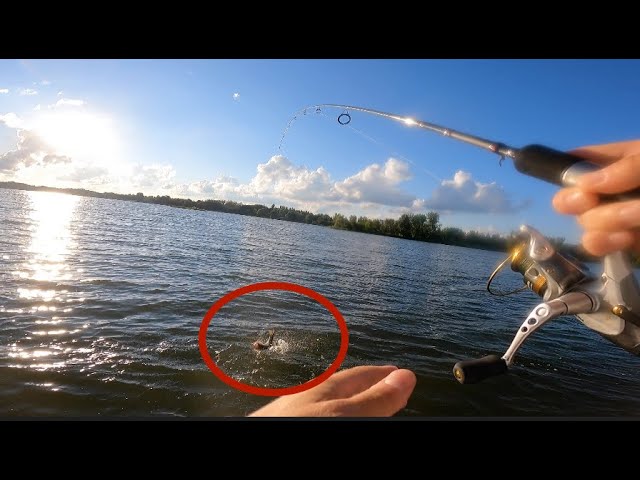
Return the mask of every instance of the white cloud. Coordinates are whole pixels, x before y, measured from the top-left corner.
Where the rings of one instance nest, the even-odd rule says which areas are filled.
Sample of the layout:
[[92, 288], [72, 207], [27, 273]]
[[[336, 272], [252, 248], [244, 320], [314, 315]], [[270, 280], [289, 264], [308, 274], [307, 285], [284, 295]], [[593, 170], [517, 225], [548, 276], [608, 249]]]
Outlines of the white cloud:
[[133, 187], [153, 187], [166, 189], [174, 187], [174, 185], [171, 181], [176, 174], [175, 169], [170, 165], [156, 165], [144, 166], [139, 164], [134, 166], [129, 180]]
[[329, 199], [334, 196], [332, 189], [331, 180], [328, 172], [321, 167], [315, 170], [311, 170], [304, 167], [296, 167], [285, 156], [277, 155], [270, 158], [268, 162], [257, 166], [257, 173], [248, 184], [238, 186], [237, 192], [244, 196], [260, 198], [261, 196], [270, 195], [293, 201], [306, 201], [316, 199]]
[[240, 95], [237, 91], [235, 94], [234, 92], [232, 96], [233, 100], [239, 100], [240, 96]]
[[0, 116], [0, 123], [4, 123], [7, 127], [12, 128], [19, 128], [23, 125], [23, 121], [13, 112], [8, 113]]
[[63, 95], [63, 91], [58, 91], [57, 96], [62, 96]]
[[65, 106], [80, 107], [84, 106], [86, 103], [85, 101], [78, 99], [77, 99], [60, 98], [55, 104], [49, 105], [49, 108], [57, 108]]
[[19, 95], [26, 96], [30, 96], [37, 95], [38, 93], [38, 91], [33, 89], [28, 88], [24, 88], [19, 91]]
[[[63, 175], [57, 177], [58, 180], [78, 182], [82, 182], [89, 181], [89, 183], [106, 183], [105, 180], [108, 173], [107, 169], [93, 165], [76, 165], [71, 171]], [[98, 178], [98, 182], [94, 181]]]
[[40, 85], [47, 86], [51, 84], [51, 82], [45, 79], [40, 82]]
[[474, 180], [469, 172], [458, 170], [452, 180], [443, 180], [433, 193], [430, 199], [424, 200], [417, 200], [413, 206], [452, 212], [512, 213], [527, 207], [527, 202], [514, 204], [504, 190], [494, 182], [486, 184]]
[[408, 165], [404, 162], [391, 158], [383, 165], [373, 164], [368, 166], [354, 175], [340, 181], [334, 181], [328, 171], [322, 167], [315, 169], [297, 166], [284, 156], [277, 155], [272, 157], [265, 163], [258, 165], [256, 175], [247, 183], [241, 183], [237, 180], [229, 177], [223, 177], [186, 184], [176, 185], [174, 189], [176, 195], [203, 198], [230, 199], [248, 202], [279, 203], [310, 210], [319, 211], [343, 210], [352, 207], [367, 210], [371, 213], [381, 209], [400, 208], [408, 211], [415, 197], [400, 190], [399, 184], [411, 178]]
[[0, 89], [0, 94], [7, 94], [9, 93], [9, 89], [5, 88], [1, 88], [3, 89]]
[[314, 170], [294, 165], [290, 160], [283, 156], [272, 156], [266, 163], [257, 165], [257, 174], [246, 184], [229, 177], [224, 177], [174, 186], [175, 195], [199, 198], [233, 199], [246, 202], [279, 203], [299, 208], [321, 212], [340, 211], [344, 213], [365, 214], [372, 217], [396, 216], [406, 212], [423, 212], [427, 210], [439, 210], [444, 212], [507, 213], [519, 210], [526, 205], [514, 205], [502, 188], [494, 183], [484, 184], [473, 180], [470, 173], [458, 171], [451, 180], [443, 180], [430, 199], [421, 199], [402, 189], [402, 184], [412, 178], [408, 163], [391, 157], [383, 165], [371, 164], [353, 175], [338, 181], [333, 180], [328, 171], [322, 167]]
[[8, 171], [15, 170], [23, 166], [28, 167], [34, 165], [46, 165], [60, 163], [67, 163], [71, 161], [70, 157], [62, 155], [57, 155], [50, 146], [45, 143], [38, 135], [29, 130], [22, 129], [17, 131], [18, 141], [15, 149], [0, 155], [0, 171], [4, 170]]
[[176, 194], [197, 197], [203, 197], [219, 199], [226, 199], [237, 198], [239, 184], [238, 180], [227, 176], [221, 176], [211, 181], [204, 180], [193, 182], [189, 184], [181, 184], [174, 187]]
[[366, 202], [392, 206], [411, 206], [415, 196], [402, 191], [399, 187], [401, 183], [412, 178], [408, 163], [394, 158], [389, 158], [383, 167], [377, 164], [370, 165], [355, 175], [335, 184], [335, 189], [340, 199], [344, 201]]
[[41, 110], [41, 106], [42, 105], [38, 104], [33, 108], [34, 111], [38, 111]]
[[[527, 204], [514, 204], [505, 191], [495, 183], [482, 183], [473, 179], [470, 173], [460, 170], [450, 180], [443, 180], [428, 199], [418, 198], [405, 189], [404, 183], [412, 179], [409, 163], [392, 157], [382, 164], [373, 163], [345, 178], [335, 180], [323, 166], [315, 169], [296, 165], [284, 156], [277, 155], [257, 165], [255, 175], [246, 183], [227, 176], [186, 183], [175, 183], [176, 171], [172, 165], [132, 165], [111, 177], [108, 170], [92, 164], [81, 165], [73, 164], [51, 168], [51, 173], [57, 180], [98, 185], [107, 185], [114, 190], [154, 192], [165, 191], [172, 196], [221, 199], [268, 204], [274, 203], [317, 212], [328, 213], [339, 211], [345, 214], [367, 215], [372, 218], [394, 216], [407, 212], [423, 212], [427, 210], [437, 210], [443, 213], [461, 212], [510, 213], [523, 209]], [[22, 166], [62, 164], [72, 161], [69, 157], [59, 155], [37, 135], [28, 130], [19, 130], [17, 148], [0, 156], [0, 171], [16, 171]], [[12, 112], [0, 116], [0, 122], [11, 128], [22, 128], [23, 121]], [[52, 107], [80, 107], [86, 103], [82, 100], [60, 98]]]

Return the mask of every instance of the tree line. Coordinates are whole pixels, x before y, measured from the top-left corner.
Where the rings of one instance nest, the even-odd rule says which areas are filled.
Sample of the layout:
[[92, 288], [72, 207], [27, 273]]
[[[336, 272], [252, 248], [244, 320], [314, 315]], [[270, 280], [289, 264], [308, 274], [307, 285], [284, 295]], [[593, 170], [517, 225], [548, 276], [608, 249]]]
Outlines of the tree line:
[[[156, 204], [188, 209], [221, 212], [330, 227], [337, 229], [436, 243], [499, 251], [507, 251], [518, 240], [518, 233], [514, 231], [505, 236], [494, 233], [485, 233], [472, 230], [468, 231], [453, 227], [442, 227], [439, 213], [432, 211], [423, 214], [404, 213], [397, 219], [371, 219], [365, 216], [346, 216], [339, 213], [332, 215], [311, 212], [284, 206], [267, 206], [260, 204], [246, 204], [229, 200], [194, 200], [183, 198], [173, 198], [169, 196], [147, 196], [142, 193], [133, 194], [103, 193], [83, 189], [36, 186], [15, 182], [0, 182], [0, 188], [67, 193], [75, 195]], [[589, 256], [580, 246], [566, 244], [563, 237], [547, 237], [555, 247], [583, 261], [597, 261], [594, 257]], [[636, 256], [636, 264], [640, 265], [640, 258]]]

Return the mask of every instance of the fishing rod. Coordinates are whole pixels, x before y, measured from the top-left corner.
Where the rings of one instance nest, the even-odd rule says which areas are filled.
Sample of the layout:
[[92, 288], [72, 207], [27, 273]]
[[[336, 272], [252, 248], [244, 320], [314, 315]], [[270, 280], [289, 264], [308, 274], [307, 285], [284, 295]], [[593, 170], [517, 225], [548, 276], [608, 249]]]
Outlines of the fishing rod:
[[[628, 252], [619, 251], [608, 254], [602, 259], [603, 271], [601, 275], [594, 275], [588, 267], [570, 256], [561, 254], [539, 231], [529, 225], [522, 225], [518, 242], [490, 276], [486, 287], [489, 293], [504, 296], [523, 289], [501, 294], [491, 290], [491, 283], [498, 273], [510, 262], [512, 270], [523, 275], [524, 287], [530, 289], [543, 300], [526, 316], [504, 356], [492, 355], [456, 363], [453, 368], [454, 377], [462, 384], [476, 383], [489, 377], [506, 373], [513, 363], [516, 352], [528, 337], [549, 321], [563, 315], [575, 315], [581, 323], [632, 354], [640, 355], [640, 290]], [[320, 104], [300, 110], [305, 114], [311, 108], [320, 114], [323, 108], [335, 108], [344, 110], [336, 119], [342, 126], [351, 123], [350, 111], [357, 111], [401, 122], [410, 127], [416, 126], [487, 150], [500, 156], [500, 165], [505, 158], [511, 158], [518, 172], [561, 186], [575, 186], [582, 175], [598, 170], [600, 167], [577, 156], [541, 145], [534, 144], [518, 148], [410, 117], [362, 107], [337, 104]], [[601, 201], [616, 201], [640, 199], [640, 187], [620, 194], [601, 195]], [[296, 116], [293, 116], [283, 134], [283, 139]]]
[[[486, 139], [432, 123], [406, 116], [358, 106], [338, 104], [319, 104], [311, 107], [307, 107], [299, 111], [305, 114], [309, 110], [319, 113], [325, 108], [334, 108], [344, 110], [337, 118], [339, 125], [347, 125], [352, 121], [350, 111], [356, 111], [377, 116], [402, 123], [409, 127], [417, 127], [476, 146], [500, 156], [500, 166], [506, 157], [513, 160], [515, 168], [523, 174], [537, 178], [559, 186], [572, 187], [577, 185], [577, 181], [582, 175], [598, 170], [600, 167], [575, 155], [534, 143], [518, 149], [501, 142]], [[603, 202], [640, 199], [640, 188], [635, 189], [621, 194], [602, 194], [600, 197]], [[283, 134], [283, 140], [288, 129], [297, 116], [293, 116]]]

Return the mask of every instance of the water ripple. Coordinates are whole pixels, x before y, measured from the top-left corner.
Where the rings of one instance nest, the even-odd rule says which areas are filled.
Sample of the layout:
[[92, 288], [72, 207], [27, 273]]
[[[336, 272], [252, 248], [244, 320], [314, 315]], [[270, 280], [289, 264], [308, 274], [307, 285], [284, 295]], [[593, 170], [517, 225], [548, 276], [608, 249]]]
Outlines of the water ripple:
[[[259, 281], [287, 281], [313, 288], [338, 306], [349, 327], [349, 351], [343, 366], [391, 363], [417, 372], [418, 387], [400, 416], [493, 416], [544, 415], [628, 416], [640, 413], [640, 360], [614, 346], [569, 316], [553, 321], [523, 346], [513, 374], [468, 387], [459, 386], [450, 373], [455, 361], [505, 351], [523, 318], [539, 299], [529, 292], [510, 298], [491, 297], [483, 290], [486, 278], [503, 256], [499, 253], [402, 240], [272, 220], [119, 201], [0, 189], [0, 222], [4, 234], [0, 240], [0, 415], [111, 416], [115, 415], [188, 416], [243, 416], [270, 400], [236, 391], [211, 374], [200, 357], [197, 336], [204, 315], [214, 302], [234, 289]], [[213, 319], [207, 335], [208, 349], [225, 373], [247, 384], [279, 388], [303, 383], [324, 371], [337, 354], [341, 338], [335, 320], [324, 308], [310, 299], [290, 292], [254, 292], [225, 305]], [[257, 339], [265, 340], [268, 329], [276, 329], [275, 349], [256, 353], [249, 345]], [[501, 288], [518, 287], [522, 283], [515, 275], [501, 279]]]

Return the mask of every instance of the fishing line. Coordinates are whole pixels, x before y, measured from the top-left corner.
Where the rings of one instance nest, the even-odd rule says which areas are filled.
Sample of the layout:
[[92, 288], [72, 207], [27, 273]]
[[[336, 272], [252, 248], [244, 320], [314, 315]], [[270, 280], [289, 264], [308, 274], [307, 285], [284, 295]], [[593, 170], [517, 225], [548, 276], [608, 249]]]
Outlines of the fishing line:
[[[339, 119], [338, 121], [341, 125], [360, 135], [366, 139], [383, 148], [391, 151], [391, 156], [395, 158], [401, 159], [411, 164], [415, 168], [421, 171], [432, 178], [439, 184], [443, 181], [443, 180], [430, 171], [417, 164], [405, 156], [395, 151], [389, 146], [376, 139], [359, 129], [351, 125], [351, 119], [345, 123], [341, 123]], [[349, 115], [348, 113], [342, 113], [338, 118], [342, 116]], [[322, 115], [328, 118], [326, 115]]]
[[289, 121], [283, 132], [278, 149], [279, 154], [284, 154], [283, 146], [285, 138], [293, 124], [300, 116], [305, 116], [312, 112], [312, 114], [331, 121], [337, 120], [340, 125], [349, 129], [374, 144], [381, 148], [391, 152], [391, 157], [403, 160], [410, 164], [416, 169], [421, 171], [430, 177], [439, 184], [443, 181], [437, 175], [414, 162], [405, 156], [397, 152], [393, 148], [378, 140], [361, 130], [351, 125], [352, 119], [351, 115], [346, 109], [336, 117], [325, 114], [322, 108], [316, 107], [303, 109], [296, 113]]

